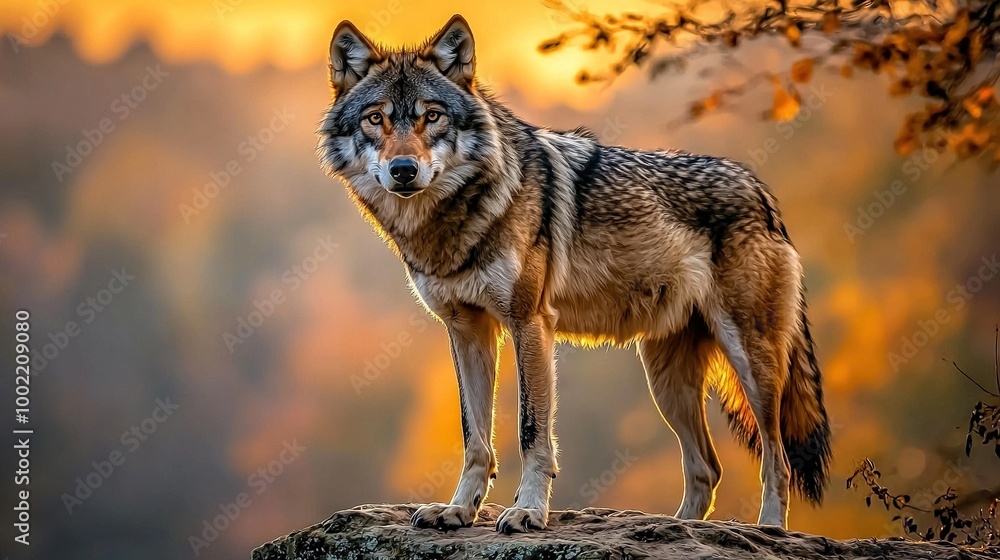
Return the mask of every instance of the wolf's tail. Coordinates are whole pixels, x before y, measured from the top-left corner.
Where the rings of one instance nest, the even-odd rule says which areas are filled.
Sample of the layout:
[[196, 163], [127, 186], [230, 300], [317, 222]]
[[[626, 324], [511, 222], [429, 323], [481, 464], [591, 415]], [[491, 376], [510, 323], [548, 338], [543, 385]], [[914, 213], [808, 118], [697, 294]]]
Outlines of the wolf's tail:
[[804, 497], [815, 504], [821, 503], [828, 476], [831, 457], [829, 420], [824, 404], [820, 370], [814, 352], [814, 344], [810, 334], [804, 294], [800, 294], [798, 330], [789, 353], [789, 378], [782, 395], [780, 412], [782, 439], [792, 472], [792, 483]]
[[[824, 404], [820, 371], [814, 353], [814, 345], [809, 331], [804, 294], [800, 298], [798, 325], [789, 353], [789, 376], [781, 396], [780, 419], [783, 445], [790, 464], [792, 485], [807, 500], [818, 505], [822, 500], [831, 458], [829, 422]], [[759, 457], [761, 452], [757, 424], [735, 373], [720, 353], [712, 368], [722, 407], [728, 417], [730, 428], [737, 440]]]

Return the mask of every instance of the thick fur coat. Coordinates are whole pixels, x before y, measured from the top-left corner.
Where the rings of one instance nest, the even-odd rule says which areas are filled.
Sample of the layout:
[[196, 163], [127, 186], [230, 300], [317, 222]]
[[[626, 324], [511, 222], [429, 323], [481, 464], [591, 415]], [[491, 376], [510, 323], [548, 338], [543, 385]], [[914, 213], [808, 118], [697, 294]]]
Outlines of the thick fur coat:
[[559, 339], [583, 345], [636, 343], [656, 405], [677, 436], [682, 450], [685, 491], [677, 516], [702, 519], [710, 513], [722, 472], [705, 419], [705, 393], [715, 387], [737, 437], [761, 457], [763, 501], [758, 522], [785, 526], [790, 482], [809, 500], [820, 502], [830, 457], [829, 431], [820, 378], [806, 319], [801, 266], [771, 191], [744, 166], [722, 158], [601, 145], [588, 130], [556, 131], [523, 122], [475, 82], [475, 43], [467, 22], [457, 15], [435, 36], [416, 49], [392, 50], [374, 44], [347, 21], [338, 26], [331, 44], [330, 75], [335, 97], [319, 129], [319, 156], [325, 172], [342, 179], [362, 213], [402, 261], [417, 297], [447, 327], [460, 390], [466, 463], [451, 503], [423, 505], [413, 516], [414, 525], [456, 528], [472, 524], [498, 470], [492, 442], [497, 360], [505, 337], [512, 339], [518, 371], [521, 480], [513, 505], [498, 519], [497, 528], [506, 532], [545, 528], [552, 480], [556, 475], [554, 343]]

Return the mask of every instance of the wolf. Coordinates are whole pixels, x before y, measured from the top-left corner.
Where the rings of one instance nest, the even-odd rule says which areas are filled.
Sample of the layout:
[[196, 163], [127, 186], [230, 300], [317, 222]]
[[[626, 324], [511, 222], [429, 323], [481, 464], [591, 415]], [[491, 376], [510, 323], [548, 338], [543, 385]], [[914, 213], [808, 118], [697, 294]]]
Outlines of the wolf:
[[736, 437], [761, 459], [762, 498], [758, 524], [786, 526], [790, 485], [815, 504], [821, 503], [830, 460], [830, 430], [806, 314], [801, 264], [770, 189], [743, 165], [729, 160], [675, 151], [643, 151], [601, 144], [587, 129], [560, 131], [530, 124], [517, 117], [476, 79], [476, 49], [471, 27], [458, 14], [421, 46], [395, 49], [376, 44], [346, 20], [335, 29], [330, 46], [331, 103], [318, 128], [318, 156], [325, 173], [341, 179], [361, 213], [401, 261], [416, 297], [446, 328], [458, 382], [464, 450], [464, 466], [451, 502], [422, 505], [412, 516], [413, 526], [453, 529], [473, 524], [499, 470], [492, 440], [498, 357], [508, 337], [516, 354], [521, 475], [514, 503], [497, 518], [496, 530], [507, 533], [547, 528], [552, 481], [557, 475], [555, 343], [560, 340], [583, 345], [636, 345], [654, 402], [679, 441], [685, 490], [676, 517], [701, 520], [710, 515], [723, 471], [707, 427], [705, 398], [714, 387]]

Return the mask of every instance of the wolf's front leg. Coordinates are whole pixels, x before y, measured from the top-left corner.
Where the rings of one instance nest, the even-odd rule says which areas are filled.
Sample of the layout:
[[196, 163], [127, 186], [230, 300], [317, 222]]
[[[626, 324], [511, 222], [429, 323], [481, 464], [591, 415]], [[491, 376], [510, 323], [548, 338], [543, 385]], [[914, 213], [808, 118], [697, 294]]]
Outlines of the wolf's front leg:
[[556, 403], [554, 351], [554, 316], [547, 314], [538, 314], [512, 329], [515, 347], [519, 386], [519, 433], [522, 473], [513, 508], [506, 509], [497, 520], [496, 529], [502, 533], [525, 532], [531, 529], [544, 529], [547, 525], [551, 485], [558, 469], [556, 459], [556, 446], [553, 430]]
[[449, 504], [428, 504], [417, 509], [411, 520], [414, 526], [447, 529], [470, 526], [475, 521], [497, 471], [496, 455], [492, 444], [494, 400], [497, 362], [502, 335], [499, 323], [482, 309], [456, 305], [450, 314], [441, 314], [448, 328], [451, 350], [457, 373], [460, 397], [462, 429], [465, 449], [463, 469], [459, 483]]

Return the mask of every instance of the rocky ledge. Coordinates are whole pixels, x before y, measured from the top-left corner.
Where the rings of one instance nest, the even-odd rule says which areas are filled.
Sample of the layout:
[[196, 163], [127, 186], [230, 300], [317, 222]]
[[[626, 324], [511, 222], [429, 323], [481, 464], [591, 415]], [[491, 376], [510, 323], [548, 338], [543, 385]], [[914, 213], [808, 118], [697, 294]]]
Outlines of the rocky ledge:
[[549, 516], [549, 530], [511, 535], [497, 534], [494, 524], [503, 507], [487, 503], [473, 527], [447, 532], [412, 527], [409, 521], [417, 505], [366, 505], [336, 513], [324, 522], [293, 533], [255, 549], [252, 554], [252, 560], [354, 560], [383, 559], [425, 560], [457, 560], [466, 558], [496, 560], [526, 560], [729, 559], [914, 559], [956, 560], [1000, 558], [1000, 555], [967, 550], [945, 542], [919, 543], [899, 539], [879, 540], [873, 539], [843, 541], [780, 529], [733, 522], [680, 520], [669, 516], [596, 508], [579, 511], [554, 511]]

